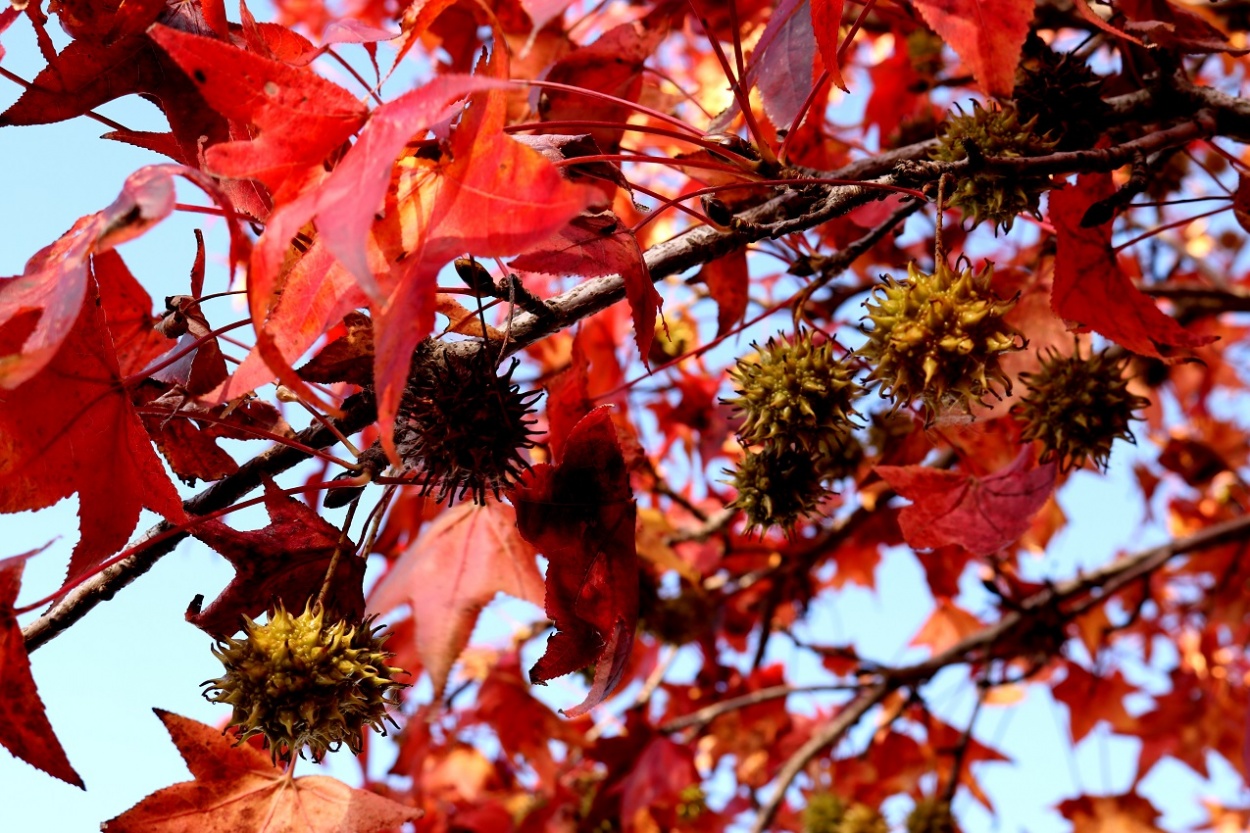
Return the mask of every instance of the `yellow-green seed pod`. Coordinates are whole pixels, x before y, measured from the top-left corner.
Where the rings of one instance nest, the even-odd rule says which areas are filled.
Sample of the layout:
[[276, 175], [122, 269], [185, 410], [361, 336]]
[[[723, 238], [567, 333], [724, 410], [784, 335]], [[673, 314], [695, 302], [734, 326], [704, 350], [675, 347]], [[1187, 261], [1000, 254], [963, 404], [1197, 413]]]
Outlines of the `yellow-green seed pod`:
[[873, 367], [868, 379], [881, 383], [881, 394], [895, 402], [896, 407], [919, 399], [932, 415], [956, 406], [967, 412], [987, 395], [999, 396], [998, 387], [1010, 394], [1012, 383], [998, 362], [1002, 354], [1024, 348], [1024, 338], [1002, 319], [1016, 300], [1001, 301], [991, 290], [992, 265], [975, 274], [969, 267], [958, 273], [941, 263], [932, 275], [921, 272], [913, 262], [904, 281], [887, 277], [864, 304], [872, 329], [866, 331], [869, 340], [856, 352]]
[[398, 691], [405, 685], [393, 679], [404, 670], [386, 665], [391, 655], [383, 650], [384, 637], [368, 621], [351, 627], [343, 621], [327, 625], [320, 608], [308, 608], [297, 617], [278, 606], [263, 625], [246, 619], [244, 636], [221, 641], [212, 650], [225, 667], [225, 676], [206, 682], [204, 696], [212, 702], [229, 704], [234, 710], [229, 726], [239, 726], [239, 742], [260, 734], [275, 758], [288, 758], [307, 749], [314, 761], [345, 744], [354, 754], [361, 752], [363, 731], [370, 727], [384, 734], [388, 708], [399, 706]]
[[[988, 158], [1041, 156], [1051, 153], [1058, 142], [1036, 130], [1036, 118], [1022, 122], [1016, 109], [1012, 105], [985, 107], [974, 101], [971, 114], [959, 110], [959, 115], [949, 118], [932, 155], [935, 160], [953, 162], [968, 158], [968, 145], [973, 145], [979, 156]], [[988, 221], [1009, 231], [1017, 214], [1026, 212], [1038, 215], [1040, 195], [1052, 186], [1049, 177], [1028, 177], [1009, 172], [979, 170], [960, 177], [953, 192], [947, 195], [947, 205], [960, 209], [965, 219], [971, 219], [974, 225]]]
[[837, 829], [838, 833], [889, 833], [889, 826], [881, 813], [876, 809], [861, 803], [855, 803], [845, 813]]
[[957, 833], [958, 829], [953, 817], [949, 803], [933, 797], [928, 797], [918, 801], [908, 816], [906, 822], [907, 833]]
[[837, 794], [825, 791], [821, 791], [811, 794], [808, 798], [808, 802], [802, 813], [802, 833], [838, 833], [842, 821], [846, 813], [846, 807], [843, 801]]
[[801, 330], [794, 338], [771, 338], [754, 360], [740, 360], [730, 374], [735, 383], [737, 396], [726, 401], [745, 415], [738, 434], [744, 446], [770, 443], [802, 449], [818, 455], [837, 456], [855, 427], [852, 419], [856, 414], [852, 403], [864, 392], [854, 378], [854, 371], [844, 358], [835, 355], [833, 342], [815, 343], [809, 331]]

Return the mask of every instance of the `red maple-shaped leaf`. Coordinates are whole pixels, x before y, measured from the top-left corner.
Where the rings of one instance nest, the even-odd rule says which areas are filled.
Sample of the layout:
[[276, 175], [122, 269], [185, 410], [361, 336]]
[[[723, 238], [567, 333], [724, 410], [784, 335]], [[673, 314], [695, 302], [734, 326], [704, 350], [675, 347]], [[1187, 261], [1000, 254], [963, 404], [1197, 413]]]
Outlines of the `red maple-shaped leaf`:
[[1104, 676], [1098, 676], [1069, 661], [1066, 665], [1066, 678], [1052, 689], [1055, 700], [1068, 706], [1070, 714], [1070, 729], [1073, 743], [1079, 743], [1102, 720], [1107, 720], [1113, 730], [1131, 732], [1139, 725], [1137, 720], [1130, 716], [1124, 705], [1125, 697], [1136, 692], [1136, 688], [1125, 680], [1118, 669]]
[[539, 775], [543, 784], [555, 784], [561, 765], [553, 754], [553, 741], [573, 747], [584, 746], [586, 726], [560, 717], [551, 709], [533, 696], [534, 689], [526, 682], [516, 652], [504, 654], [478, 688], [475, 706], [462, 722], [462, 726], [478, 724], [488, 726], [496, 734], [503, 749], [509, 755], [522, 757]]
[[1090, 796], [1084, 795], [1061, 802], [1055, 807], [1063, 817], [1071, 821], [1073, 833], [1159, 833], [1161, 828], [1156, 823], [1160, 814], [1150, 801], [1134, 792], [1116, 795]]
[[786, 130], [800, 113], [814, 82], [814, 64], [817, 42], [813, 28], [814, 10], [809, 13], [803, 0], [783, 0], [771, 16], [752, 54], [744, 79], [747, 86], [757, 85], [765, 112], [773, 123]]
[[[546, 80], [606, 94], [626, 102], [637, 102], [642, 94], [644, 65], [668, 33], [662, 6], [652, 15], [637, 21], [621, 24], [607, 31], [591, 44], [578, 48], [558, 60], [547, 73]], [[634, 111], [629, 105], [586, 95], [581, 92], [545, 88], [539, 100], [539, 114], [544, 121], [588, 121], [625, 124]], [[600, 148], [609, 153], [617, 152], [624, 130], [613, 127], [592, 127], [589, 131]]]
[[991, 96], [1010, 97], [1014, 89], [1016, 69], [1034, 12], [1035, 0], [914, 0], [914, 4], [929, 25], [959, 56], [972, 72], [983, 92]]
[[352, 788], [334, 778], [319, 775], [296, 778], [274, 766], [268, 753], [247, 745], [236, 745], [219, 730], [179, 715], [155, 709], [195, 779], [158, 790], [120, 816], [100, 825], [108, 833], [343, 833], [380, 833], [421, 817], [421, 811], [367, 791]]
[[563, 457], [554, 464], [538, 464], [512, 492], [520, 534], [548, 558], [545, 606], [557, 629], [548, 642], [546, 652], [531, 670], [532, 681], [540, 683], [596, 664], [593, 685], [584, 702], [564, 713], [578, 717], [603, 700], [619, 682], [631, 653], [638, 613], [638, 566], [635, 537], [636, 509], [622, 452], [618, 444], [609, 408], [601, 405], [582, 419], [563, 442]]
[[21, 629], [13, 612], [26, 559], [35, 554], [37, 550], [0, 560], [0, 744], [22, 760], [66, 782], [85, 789], [83, 782], [73, 769], [47, 718], [44, 705], [38, 696]]
[[677, 743], [666, 737], [658, 736], [651, 739], [639, 756], [633, 769], [621, 782], [621, 815], [627, 829], [637, 830], [673, 829], [679, 825], [679, 817], [676, 811], [684, 792], [701, 781], [694, 759], [694, 751], [690, 746]]
[[707, 264], [700, 270], [699, 277], [705, 284], [718, 309], [717, 324], [717, 337], [721, 336], [728, 332], [742, 320], [748, 307], [749, 299], [750, 278], [745, 248], [741, 248]]
[[1176, 353], [1174, 348], [1193, 349], [1215, 341], [1214, 337], [1193, 334], [1158, 309], [1154, 301], [1134, 287], [1119, 265], [1111, 245], [1112, 220], [1095, 227], [1082, 227], [1082, 220], [1090, 206], [1110, 196], [1115, 191], [1110, 174], [1081, 174], [1076, 186], [1050, 193], [1050, 218], [1057, 231], [1058, 237], [1051, 307], [1056, 314], [1079, 325], [1079, 332], [1095, 331], [1140, 355], [1163, 359]]
[[500, 592], [542, 606], [545, 587], [537, 566], [536, 551], [517, 532], [515, 511], [506, 504], [491, 500], [484, 505], [461, 504], [439, 514], [397, 560], [394, 566], [370, 595], [369, 611], [383, 614], [405, 603], [410, 606], [415, 623], [415, 648], [435, 687], [434, 698], [440, 698], [452, 665], [467, 644], [480, 612]]
[[336, 548], [342, 550], [323, 605], [330, 620], [360, 621], [364, 611], [363, 586], [365, 560], [356, 556], [353, 544], [341, 536], [341, 531], [324, 520], [305, 504], [283, 493], [271, 480], [265, 483], [265, 505], [272, 522], [260, 530], [240, 532], [215, 519], [195, 525], [190, 532], [223, 555], [237, 571], [235, 576], [215, 601], [202, 611], [190, 610], [185, 618], [219, 640], [234, 634], [243, 624], [242, 616], [255, 618], [278, 602], [297, 613], [319, 594]]
[[[319, 237], [370, 297], [375, 327], [375, 377], [382, 434], [389, 448], [392, 424], [415, 345], [434, 325], [437, 271], [455, 256], [465, 253], [491, 257], [515, 254], [551, 235], [580, 212], [598, 191], [569, 181], [542, 154], [503, 134], [506, 106], [500, 82], [487, 77], [445, 76], [374, 110], [360, 137], [331, 175], [320, 186], [275, 213], [253, 255], [249, 297], [254, 321], [261, 332], [290, 240], [309, 221], [315, 219]], [[401, 172], [395, 204], [375, 229], [375, 218], [391, 186], [394, 163], [411, 137], [452, 114], [447, 104], [471, 91], [491, 89], [467, 110], [447, 145], [447, 153], [437, 161], [408, 157]], [[281, 353], [266, 354], [264, 339], [257, 342], [270, 367], [281, 377], [285, 370]], [[395, 253], [391, 262], [376, 272], [373, 266], [387, 250]], [[303, 383], [289, 371], [283, 381], [301, 388]], [[326, 327], [338, 318], [317, 318]]]
[[363, 124], [368, 111], [357, 98], [307, 67], [298, 67], [249, 52], [227, 42], [186, 33], [158, 25], [147, 32], [193, 81], [209, 105], [233, 122], [250, 127], [251, 140], [217, 144], [206, 151], [205, 160], [209, 170], [226, 177], [259, 179], [276, 193], [289, 176], [321, 162]]
[[257, 343], [230, 377], [207, 397], [212, 402], [229, 402], [279, 377], [288, 385], [299, 387], [299, 377], [290, 369], [293, 363], [317, 342], [331, 323], [339, 320], [352, 310], [365, 306], [368, 300], [352, 275], [337, 262], [321, 239], [317, 240], [284, 275], [281, 292], [268, 309], [257, 333]]
[[[100, 105], [131, 94], [141, 94], [163, 111], [172, 129], [167, 133], [125, 130], [110, 131], [105, 137], [147, 148], [185, 164], [197, 164], [203, 146], [210, 146], [229, 137], [229, 126], [221, 116], [205, 104], [192, 83], [142, 31], [152, 20], [144, 17], [144, 10], [157, 10], [171, 26], [209, 33], [204, 19], [220, 14], [218, 36], [225, 36], [226, 22], [219, 3], [162, 4], [144, 0], [135, 4], [114, 2], [101, 3], [127, 17], [120, 37], [101, 39], [99, 29], [90, 33], [95, 36], [75, 39], [53, 58], [49, 51], [50, 65], [41, 70], [25, 92], [0, 117], [0, 126], [46, 124], [78, 117]], [[66, 8], [85, 9], [88, 3], [59, 4], [58, 16], [64, 25]], [[197, 21], [190, 20], [183, 10], [192, 8]]]
[[907, 544], [918, 549], [932, 549], [955, 543], [978, 555], [992, 554], [1016, 540], [1028, 530], [1032, 516], [1041, 508], [1053, 490], [1057, 468], [1053, 462], [1035, 467], [1033, 449], [1025, 447], [1010, 466], [988, 476], [982, 477], [919, 466], [877, 466], [875, 470], [897, 493], [914, 502], [901, 510], [899, 524]]
[[[177, 523], [186, 519], [181, 502], [153, 447], [123, 383], [123, 373], [134, 372], [134, 364], [145, 358], [144, 350], [126, 355], [127, 368], [119, 364], [119, 346], [136, 344], [135, 327], [151, 321], [151, 300], [113, 253], [97, 256], [84, 281], [86, 298], [54, 356], [33, 377], [0, 396], [0, 514], [44, 508], [78, 492], [81, 537], [72, 554], [68, 575], [77, 577], [123, 547], [138, 521], [141, 509], [148, 508]], [[36, 323], [37, 311], [29, 310], [0, 327], [0, 357], [17, 355]], [[0, 280], [0, 298], [6, 297], [16, 279]]]

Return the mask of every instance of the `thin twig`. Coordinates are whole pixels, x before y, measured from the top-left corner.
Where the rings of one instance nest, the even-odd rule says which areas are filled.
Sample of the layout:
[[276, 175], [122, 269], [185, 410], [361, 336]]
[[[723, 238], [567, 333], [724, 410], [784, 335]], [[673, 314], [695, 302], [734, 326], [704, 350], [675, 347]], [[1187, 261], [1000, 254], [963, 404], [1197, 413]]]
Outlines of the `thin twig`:
[[781, 685], [768, 687], [743, 695], [714, 703], [687, 714], [668, 721], [659, 727], [658, 731], [669, 734], [692, 728], [701, 728], [716, 718], [729, 712], [797, 694], [823, 693], [841, 691], [857, 691], [863, 687], [858, 683], [838, 683], [836, 684], [819, 684], [803, 686]]

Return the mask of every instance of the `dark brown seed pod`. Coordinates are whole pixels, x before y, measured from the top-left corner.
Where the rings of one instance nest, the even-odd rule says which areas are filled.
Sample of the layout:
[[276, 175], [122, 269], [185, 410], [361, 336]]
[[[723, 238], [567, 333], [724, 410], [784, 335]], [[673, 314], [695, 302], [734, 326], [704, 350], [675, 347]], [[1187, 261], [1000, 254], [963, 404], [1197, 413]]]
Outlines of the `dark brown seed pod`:
[[1071, 150], [1094, 147], [1098, 137], [1108, 123], [1111, 107], [1102, 98], [1103, 79], [1096, 75], [1079, 56], [1069, 53], [1056, 53], [1039, 39], [1025, 46], [1025, 55], [1018, 70], [1013, 98], [1021, 119], [1025, 124], [1032, 123], [1037, 134], [1058, 138], [1056, 150]]
[[395, 442], [406, 468], [414, 472], [425, 493], [435, 493], [437, 501], [463, 499], [469, 494], [476, 503], [484, 503], [488, 491], [498, 497], [530, 466], [521, 452], [534, 446], [532, 405], [542, 392], [522, 392], [510, 379], [519, 363], [515, 359], [505, 374], [496, 375], [486, 350], [478, 350], [466, 357], [446, 351], [439, 360], [428, 347], [419, 351], [396, 418]]
[[1105, 351], [1084, 359], [1079, 356], [1062, 356], [1052, 349], [1043, 358], [1040, 371], [1020, 376], [1029, 391], [1013, 411], [1024, 424], [1021, 437], [1026, 441], [1039, 440], [1044, 446], [1042, 461], [1058, 460], [1061, 470], [1079, 467], [1091, 460], [1097, 468], [1105, 470], [1114, 441], [1120, 439], [1135, 442], [1128, 423], [1139, 417], [1134, 412], [1150, 405], [1150, 400], [1131, 393], [1123, 373], [1128, 356], [1112, 357]]
[[731, 483], [738, 493], [731, 505], [742, 510], [747, 521], [746, 534], [776, 526], [789, 535], [800, 521], [818, 514], [819, 503], [830, 493], [822, 483], [823, 473], [817, 460], [811, 453], [769, 445], [759, 451], [748, 452], [732, 475]]

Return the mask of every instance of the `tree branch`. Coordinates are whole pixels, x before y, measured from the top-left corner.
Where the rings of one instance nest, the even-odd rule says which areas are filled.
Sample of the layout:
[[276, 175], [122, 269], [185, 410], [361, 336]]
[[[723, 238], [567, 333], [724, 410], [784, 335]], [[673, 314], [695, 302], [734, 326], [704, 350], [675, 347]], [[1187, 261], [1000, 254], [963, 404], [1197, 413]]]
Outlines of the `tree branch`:
[[877, 684], [865, 690], [788, 759], [779, 772], [775, 790], [752, 826], [752, 833], [761, 833], [770, 825], [794, 779], [813, 758], [835, 742], [865, 713], [896, 689], [922, 684], [946, 667], [971, 662], [988, 655], [993, 646], [1001, 643], [1013, 630], [1027, 628], [1032, 619], [1079, 596], [1094, 592], [1103, 601], [1125, 586], [1153, 572], [1173, 557], [1250, 537], [1250, 519], [1249, 515], [1209, 527], [1192, 535], [1117, 560], [1097, 570], [1035, 593], [995, 623], [969, 636], [927, 660], [907, 666], [892, 668], [877, 665], [874, 671], [882, 677]]
[[789, 787], [802, 769], [821, 752], [834, 744], [872, 708], [881, 703], [896, 686], [885, 680], [865, 689], [826, 724], [821, 727], [787, 760], [778, 774], [777, 780], [778, 786], [760, 811], [751, 829], [752, 833], [761, 833], [769, 826], [779, 810]]
[[[28, 653], [33, 651], [82, 618], [99, 603], [111, 599], [115, 593], [149, 570], [164, 555], [171, 551], [190, 534], [167, 521], [160, 521], [138, 539], [136, 552], [78, 585], [36, 620], [22, 630]], [[260, 486], [263, 478], [290, 468], [310, 457], [304, 452], [285, 445], [274, 445], [266, 451], [241, 465], [238, 471], [213, 484], [183, 504], [185, 511], [192, 517], [226, 508]], [[343, 435], [355, 434], [377, 418], [372, 396], [358, 395], [346, 400], [344, 419], [332, 422]], [[333, 445], [339, 439], [326, 425], [316, 424], [298, 433], [296, 439], [306, 447], [321, 448]]]

